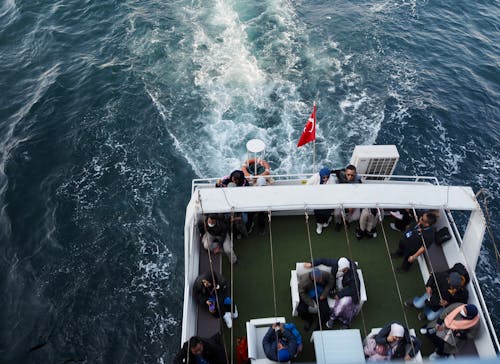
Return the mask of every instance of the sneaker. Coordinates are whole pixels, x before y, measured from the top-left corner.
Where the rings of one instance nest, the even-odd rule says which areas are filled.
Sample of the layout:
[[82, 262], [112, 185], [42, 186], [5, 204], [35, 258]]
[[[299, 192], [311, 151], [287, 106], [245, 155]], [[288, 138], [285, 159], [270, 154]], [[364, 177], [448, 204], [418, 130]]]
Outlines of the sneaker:
[[357, 230], [356, 228], [355, 235], [358, 240], [361, 240], [363, 238], [364, 234], [364, 232], [358, 228]]
[[226, 312], [223, 317], [223, 318], [225, 322], [227, 327], [230, 329], [232, 328], [232, 319], [231, 314], [230, 312]]
[[420, 332], [422, 335], [426, 335], [428, 330], [427, 329], [426, 327], [422, 327], [420, 330]]
[[234, 310], [234, 311], [232, 315], [232, 318], [235, 319], [238, 317], [238, 312], [237, 307], [235, 304], [233, 308]]
[[413, 300], [408, 300], [404, 302], [404, 305], [409, 308], [415, 308], [415, 305], [413, 304]]
[[390, 214], [395, 218], [399, 220], [402, 220], [403, 216], [400, 211], [391, 211]]
[[418, 315], [418, 319], [421, 321], [427, 320], [427, 318], [424, 312], [420, 312]]
[[322, 233], [323, 225], [324, 224], [321, 224], [317, 223], [316, 233], [319, 235]]
[[376, 238], [377, 236], [377, 232], [373, 232], [371, 235], [371, 238]]
[[445, 359], [449, 357], [445, 355], [441, 355], [436, 352], [433, 352], [429, 357], [428, 359], [432, 361]]
[[325, 228], [328, 227], [329, 223], [323, 223], [322, 226], [323, 227]]
[[390, 223], [389, 225], [392, 230], [397, 231], [399, 232], [400, 230], [396, 227], [395, 223]]
[[326, 322], [326, 327], [330, 329], [332, 329], [334, 325], [334, 320], [331, 319]]

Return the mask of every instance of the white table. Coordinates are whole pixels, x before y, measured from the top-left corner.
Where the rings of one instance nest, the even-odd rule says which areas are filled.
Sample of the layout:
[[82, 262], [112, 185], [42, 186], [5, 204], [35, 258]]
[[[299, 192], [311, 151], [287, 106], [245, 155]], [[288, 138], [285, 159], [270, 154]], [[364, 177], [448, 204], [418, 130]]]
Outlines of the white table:
[[337, 363], [342, 364], [357, 363], [355, 364], [365, 363], [363, 347], [360, 332], [358, 329], [349, 329], [347, 330], [336, 330], [314, 331], [312, 338], [314, 343], [316, 358], [316, 362], [319, 364], [330, 364]]

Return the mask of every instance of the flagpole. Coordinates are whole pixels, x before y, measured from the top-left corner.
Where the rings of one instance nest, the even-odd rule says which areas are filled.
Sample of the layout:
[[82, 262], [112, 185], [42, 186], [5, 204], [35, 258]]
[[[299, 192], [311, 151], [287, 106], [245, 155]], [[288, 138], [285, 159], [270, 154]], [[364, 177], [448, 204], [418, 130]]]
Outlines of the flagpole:
[[[316, 170], [315, 158], [316, 154], [315, 141], [317, 139], [314, 139], [313, 144], [313, 172], [312, 170], [313, 174]], [[317, 128], [317, 114], [316, 105], [316, 101], [314, 101], [313, 106], [313, 110], [316, 110], [315, 119], [316, 119], [315, 126], [315, 132]]]
[[312, 170], [313, 174], [316, 170], [315, 159], [315, 141], [313, 141], [313, 172]]

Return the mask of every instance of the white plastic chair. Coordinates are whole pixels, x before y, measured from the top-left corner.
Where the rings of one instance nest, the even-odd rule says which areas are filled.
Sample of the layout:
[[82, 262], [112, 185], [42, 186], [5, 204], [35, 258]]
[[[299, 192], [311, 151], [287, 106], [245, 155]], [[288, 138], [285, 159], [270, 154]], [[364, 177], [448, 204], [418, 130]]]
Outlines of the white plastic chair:
[[273, 324], [277, 322], [286, 323], [285, 317], [271, 317], [267, 318], [252, 319], [246, 322], [247, 335], [248, 351], [248, 356], [252, 363], [259, 364], [264, 364], [277, 363], [268, 359], [265, 354], [263, 348], [263, 339], [269, 328]]

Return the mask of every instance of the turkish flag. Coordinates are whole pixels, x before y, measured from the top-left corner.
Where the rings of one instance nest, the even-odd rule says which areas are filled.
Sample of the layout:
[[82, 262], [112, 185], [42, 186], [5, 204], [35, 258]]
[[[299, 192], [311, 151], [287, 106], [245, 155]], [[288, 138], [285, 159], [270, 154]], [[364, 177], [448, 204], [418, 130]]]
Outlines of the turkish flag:
[[316, 136], [315, 131], [316, 133], [316, 105], [314, 102], [313, 110], [304, 128], [301, 136], [298, 142], [297, 147], [301, 147], [303, 145], [315, 140]]

